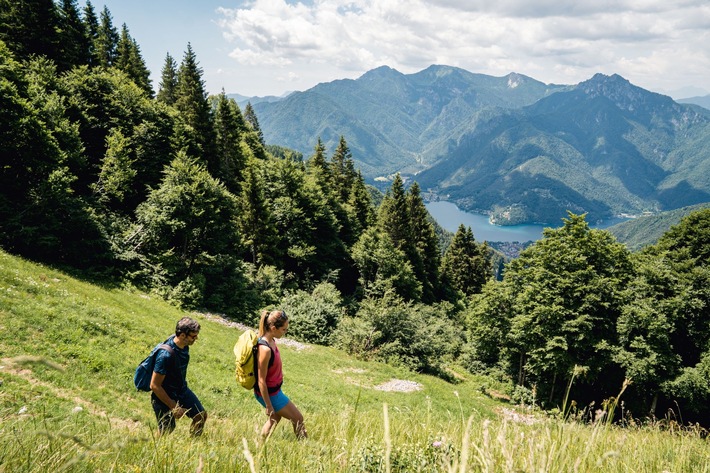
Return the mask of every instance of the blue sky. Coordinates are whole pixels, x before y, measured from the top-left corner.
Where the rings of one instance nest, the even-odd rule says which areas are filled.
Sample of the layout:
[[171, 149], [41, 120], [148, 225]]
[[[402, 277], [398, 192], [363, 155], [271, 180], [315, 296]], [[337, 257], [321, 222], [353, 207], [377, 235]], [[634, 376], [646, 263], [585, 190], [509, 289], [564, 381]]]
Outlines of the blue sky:
[[98, 14], [106, 4], [118, 29], [125, 22], [132, 36], [138, 41], [156, 89], [167, 52], [180, 63], [189, 41], [198, 58], [208, 92], [238, 93], [249, 96], [281, 95], [292, 90], [305, 90], [321, 82], [355, 77], [384, 64], [404, 73], [415, 73], [434, 63], [455, 66], [477, 73], [502, 76], [514, 71], [547, 83], [575, 84], [598, 73], [619, 74], [641, 87], [678, 98], [710, 94], [710, 3], [705, 0], [403, 0], [244, 0], [96, 0], [93, 4]]

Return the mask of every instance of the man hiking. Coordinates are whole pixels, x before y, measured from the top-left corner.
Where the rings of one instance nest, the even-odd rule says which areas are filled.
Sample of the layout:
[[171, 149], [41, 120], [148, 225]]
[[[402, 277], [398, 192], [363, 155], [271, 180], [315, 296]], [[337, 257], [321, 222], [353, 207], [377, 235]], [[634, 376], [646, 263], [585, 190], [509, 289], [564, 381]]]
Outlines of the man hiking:
[[196, 436], [201, 435], [207, 418], [207, 414], [196, 395], [188, 388], [186, 377], [189, 360], [189, 347], [194, 344], [198, 337], [200, 329], [199, 323], [191, 318], [184, 317], [177, 322], [174, 336], [169, 337], [164, 343], [170, 349], [160, 349], [157, 354], [150, 384], [151, 393], [151, 403], [157, 419], [160, 435], [171, 432], [175, 429], [176, 420], [186, 415], [192, 419], [190, 430], [191, 435]]

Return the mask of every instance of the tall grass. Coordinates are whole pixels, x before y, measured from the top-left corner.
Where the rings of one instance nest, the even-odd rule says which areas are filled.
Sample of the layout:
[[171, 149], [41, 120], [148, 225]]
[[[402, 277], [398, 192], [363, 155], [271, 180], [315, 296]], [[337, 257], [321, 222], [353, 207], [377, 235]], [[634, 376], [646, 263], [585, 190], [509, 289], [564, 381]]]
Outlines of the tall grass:
[[[591, 424], [558, 420], [490, 400], [479, 392], [482, 380], [471, 376], [457, 385], [376, 363], [364, 363], [329, 348], [313, 346], [300, 350], [282, 343], [286, 381], [284, 389], [304, 413], [310, 438], [297, 442], [289, 425], [280, 425], [266, 443], [258, 435], [266, 416], [249, 392], [237, 386], [233, 378], [233, 357], [231, 349], [240, 332], [203, 314], [193, 314], [203, 326], [198, 342], [192, 347], [188, 381], [210, 413], [204, 436], [194, 439], [188, 435], [189, 422], [181, 419], [174, 434], [159, 438], [147, 394], [132, 389], [132, 371], [153, 345], [170, 334], [181, 312], [147, 295], [116, 289], [106, 290], [0, 252], [0, 472], [449, 472], [617, 472], [710, 472], [710, 450], [705, 440], [690, 430], [665, 431], [653, 425], [622, 429], [604, 421]], [[422, 390], [413, 392], [386, 392], [375, 388], [392, 378], [419, 382]]]

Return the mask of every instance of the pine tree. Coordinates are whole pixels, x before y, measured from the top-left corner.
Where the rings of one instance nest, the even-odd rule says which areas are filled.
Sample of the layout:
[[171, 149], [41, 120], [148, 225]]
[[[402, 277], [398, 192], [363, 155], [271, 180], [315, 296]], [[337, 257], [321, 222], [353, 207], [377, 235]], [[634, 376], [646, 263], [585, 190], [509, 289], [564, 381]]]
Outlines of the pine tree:
[[387, 233], [395, 247], [403, 252], [407, 258], [417, 278], [421, 284], [421, 278], [424, 272], [422, 259], [416, 247], [416, 242], [412, 237], [412, 223], [409, 204], [401, 176], [397, 174], [379, 209], [377, 225], [382, 232]]
[[261, 145], [264, 146], [265, 144], [263, 133], [261, 129], [255, 112], [250, 102], [249, 101], [245, 107], [244, 114], [244, 118], [246, 122], [250, 127], [256, 134]]
[[109, 67], [113, 65], [117, 54], [117, 47], [119, 40], [119, 34], [114, 26], [111, 14], [108, 8], [105, 5], [100, 15], [100, 21], [94, 46], [95, 57], [97, 65], [105, 67]]
[[352, 155], [344, 137], [341, 136], [337, 147], [331, 159], [331, 168], [333, 176], [333, 184], [340, 197], [343, 202], [347, 201], [356, 177]]
[[90, 0], [87, 0], [83, 13], [83, 21], [85, 33], [88, 43], [88, 64], [91, 66], [99, 66], [98, 55], [96, 48], [98, 43], [99, 29], [99, 22], [94, 8]]
[[466, 296], [480, 293], [485, 283], [492, 276], [492, 270], [487, 254], [487, 245], [476, 243], [471, 227], [467, 228], [461, 223], [441, 261], [441, 276], [446, 285]]
[[239, 216], [238, 220], [239, 230], [249, 254], [248, 260], [258, 267], [267, 264], [274, 264], [275, 253], [271, 250], [275, 247], [276, 237], [270, 211], [265, 198], [263, 184], [258, 177], [255, 167], [256, 162], [244, 168], [245, 178], [243, 182], [239, 202]]
[[60, 42], [61, 56], [60, 61], [61, 69], [68, 69], [75, 66], [89, 64], [90, 60], [90, 42], [85, 25], [80, 16], [76, 0], [62, 0], [60, 12]]
[[422, 302], [431, 303], [435, 301], [439, 286], [440, 250], [436, 233], [428, 212], [420, 195], [420, 188], [418, 183], [414, 182], [410, 188], [407, 197], [409, 209], [411, 230], [410, 237], [414, 243], [418, 257], [421, 261], [420, 272], [417, 276], [422, 284]]
[[25, 0], [20, 2], [13, 0], [0, 0], [0, 40], [5, 42], [18, 59], [26, 59], [31, 55], [43, 55], [56, 62], [60, 60], [60, 19], [58, 10], [52, 0]]
[[239, 184], [242, 179], [242, 174], [246, 160], [241, 144], [241, 138], [243, 130], [243, 120], [238, 106], [234, 100], [227, 98], [224, 90], [217, 96], [214, 116], [216, 143], [216, 153], [209, 163], [209, 168], [213, 175], [221, 180], [234, 194], [239, 194]]
[[161, 81], [159, 84], [159, 90], [157, 96], [157, 100], [172, 106], [176, 99], [177, 77], [177, 64], [169, 53], [167, 52], [161, 76]]
[[356, 241], [363, 232], [369, 228], [375, 222], [375, 214], [370, 195], [361, 172], [358, 171], [351, 188], [348, 202], [348, 206], [350, 214], [350, 220], [353, 226], [353, 236]]
[[320, 181], [330, 183], [331, 181], [331, 172], [329, 164], [326, 159], [325, 148], [320, 137], [318, 137], [316, 145], [314, 148], [314, 154], [307, 160], [306, 167], [313, 172], [316, 172], [321, 175]]
[[404, 188], [404, 184], [401, 177], [398, 173], [394, 179], [390, 188], [384, 198], [378, 212], [378, 225], [381, 229], [389, 234], [392, 241], [398, 248], [403, 249], [410, 241], [410, 234], [411, 224], [408, 205]]
[[175, 107], [177, 108], [185, 122], [194, 132], [197, 148], [189, 150], [192, 155], [201, 157], [205, 162], [209, 161], [210, 157], [214, 152], [214, 134], [213, 119], [210, 106], [202, 77], [203, 72], [199, 65], [195, 54], [189, 42], [187, 48], [179, 68], [177, 78]]
[[142, 89], [152, 98], [153, 93], [150, 78], [150, 74], [140, 53], [139, 47], [136, 41], [130, 35], [124, 22], [116, 50], [115, 67], [124, 72]]

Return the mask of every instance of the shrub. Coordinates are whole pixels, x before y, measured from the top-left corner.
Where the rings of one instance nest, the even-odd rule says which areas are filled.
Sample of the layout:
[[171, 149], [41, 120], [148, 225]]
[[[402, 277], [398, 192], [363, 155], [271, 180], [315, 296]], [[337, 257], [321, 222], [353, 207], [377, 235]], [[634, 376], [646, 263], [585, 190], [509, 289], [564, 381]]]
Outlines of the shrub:
[[287, 313], [290, 319], [289, 330], [293, 337], [308, 342], [326, 345], [330, 343], [331, 335], [337, 326], [344, 313], [341, 295], [333, 284], [326, 282], [320, 282], [311, 293], [300, 290], [286, 296], [283, 301], [282, 307]]

